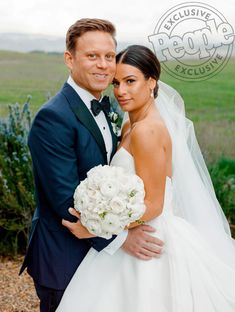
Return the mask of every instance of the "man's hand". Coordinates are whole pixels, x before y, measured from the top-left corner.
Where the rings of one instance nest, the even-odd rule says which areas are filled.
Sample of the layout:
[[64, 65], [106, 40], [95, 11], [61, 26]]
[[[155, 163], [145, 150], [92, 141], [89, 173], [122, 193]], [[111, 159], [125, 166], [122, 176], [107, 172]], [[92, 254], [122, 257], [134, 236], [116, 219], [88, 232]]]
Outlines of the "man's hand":
[[155, 258], [159, 258], [160, 257], [162, 252], [162, 248], [164, 244], [161, 240], [148, 234], [147, 232], [152, 233], [156, 231], [157, 230], [148, 225], [141, 225], [129, 230], [128, 235], [126, 240], [122, 246], [123, 250], [129, 254], [143, 260], [150, 260], [155, 257]]
[[63, 225], [68, 228], [69, 231], [78, 238], [81, 239], [82, 239], [94, 237], [96, 236], [92, 234], [81, 224], [79, 217], [80, 219], [80, 214], [73, 208], [69, 208], [69, 210], [70, 214], [78, 218], [77, 222], [70, 222], [66, 220], [63, 219], [62, 222]]

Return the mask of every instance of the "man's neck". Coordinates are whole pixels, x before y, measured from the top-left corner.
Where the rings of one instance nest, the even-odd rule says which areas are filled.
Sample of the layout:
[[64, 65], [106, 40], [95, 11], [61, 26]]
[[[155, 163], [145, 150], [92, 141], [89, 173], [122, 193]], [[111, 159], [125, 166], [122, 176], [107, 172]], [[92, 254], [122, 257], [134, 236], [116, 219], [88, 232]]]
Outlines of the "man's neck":
[[82, 93], [86, 93], [90, 95], [90, 97], [95, 98], [98, 100], [100, 100], [102, 97], [102, 92], [98, 92], [98, 90], [96, 94], [93, 94], [82, 86], [80, 85], [76, 82], [75, 81], [72, 77], [73, 76], [69, 76], [68, 80], [66, 81], [76, 90], [78, 94]]

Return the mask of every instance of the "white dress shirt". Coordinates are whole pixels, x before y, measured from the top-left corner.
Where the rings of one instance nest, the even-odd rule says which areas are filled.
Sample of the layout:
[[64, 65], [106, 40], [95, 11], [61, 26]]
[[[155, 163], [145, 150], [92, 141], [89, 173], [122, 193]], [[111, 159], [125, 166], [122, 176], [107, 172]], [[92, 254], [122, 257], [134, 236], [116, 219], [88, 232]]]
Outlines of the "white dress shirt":
[[[86, 90], [77, 85], [70, 75], [67, 81], [67, 83], [75, 90], [82, 100], [87, 107], [97, 124], [100, 130], [104, 140], [107, 154], [107, 159], [109, 164], [110, 160], [110, 158], [112, 151], [112, 137], [107, 120], [106, 119], [104, 112], [102, 111], [96, 116], [94, 116], [91, 110], [91, 100], [95, 99], [95, 97], [90, 93]], [[111, 255], [115, 253], [122, 245], [126, 239], [127, 237], [128, 231], [122, 231], [106, 248], [102, 249]]]

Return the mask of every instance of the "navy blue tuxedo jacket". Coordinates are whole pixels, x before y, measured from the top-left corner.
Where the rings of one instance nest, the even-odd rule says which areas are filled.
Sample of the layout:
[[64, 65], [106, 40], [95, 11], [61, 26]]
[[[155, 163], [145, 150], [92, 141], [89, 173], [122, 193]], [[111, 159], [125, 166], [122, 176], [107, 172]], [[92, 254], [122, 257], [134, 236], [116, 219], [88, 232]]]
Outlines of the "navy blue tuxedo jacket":
[[[101, 133], [93, 117], [76, 92], [69, 84], [65, 83], [61, 91], [41, 108], [37, 114], [32, 125], [28, 142], [32, 158], [35, 184], [35, 193], [37, 207], [32, 222], [32, 227], [26, 255], [20, 273], [27, 267], [28, 272], [36, 282], [43, 286], [55, 289], [65, 289], [71, 278], [91, 246], [99, 251], [106, 247], [114, 238], [107, 240], [101, 238], [79, 239], [72, 235], [62, 224], [62, 218], [73, 222], [77, 219], [69, 214], [68, 208], [73, 206], [73, 194], [76, 187], [87, 176], [87, 172], [94, 166], [107, 164], [107, 155], [103, 138]], [[113, 148], [111, 158], [116, 150], [117, 138], [112, 131], [112, 127], [106, 115], [113, 139]]]

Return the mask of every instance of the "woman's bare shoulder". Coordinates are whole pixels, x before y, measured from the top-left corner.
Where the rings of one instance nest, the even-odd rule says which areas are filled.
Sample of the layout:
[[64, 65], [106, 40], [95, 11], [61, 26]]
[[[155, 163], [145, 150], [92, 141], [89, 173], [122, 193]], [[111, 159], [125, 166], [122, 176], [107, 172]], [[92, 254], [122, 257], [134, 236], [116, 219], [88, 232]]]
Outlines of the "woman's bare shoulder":
[[156, 144], [156, 142], [161, 143], [159, 142], [164, 142], [166, 138], [168, 133], [166, 127], [164, 123], [161, 119], [146, 119], [144, 120], [136, 123], [132, 129], [131, 134], [131, 141], [136, 144], [139, 144], [146, 147], [149, 145]]

